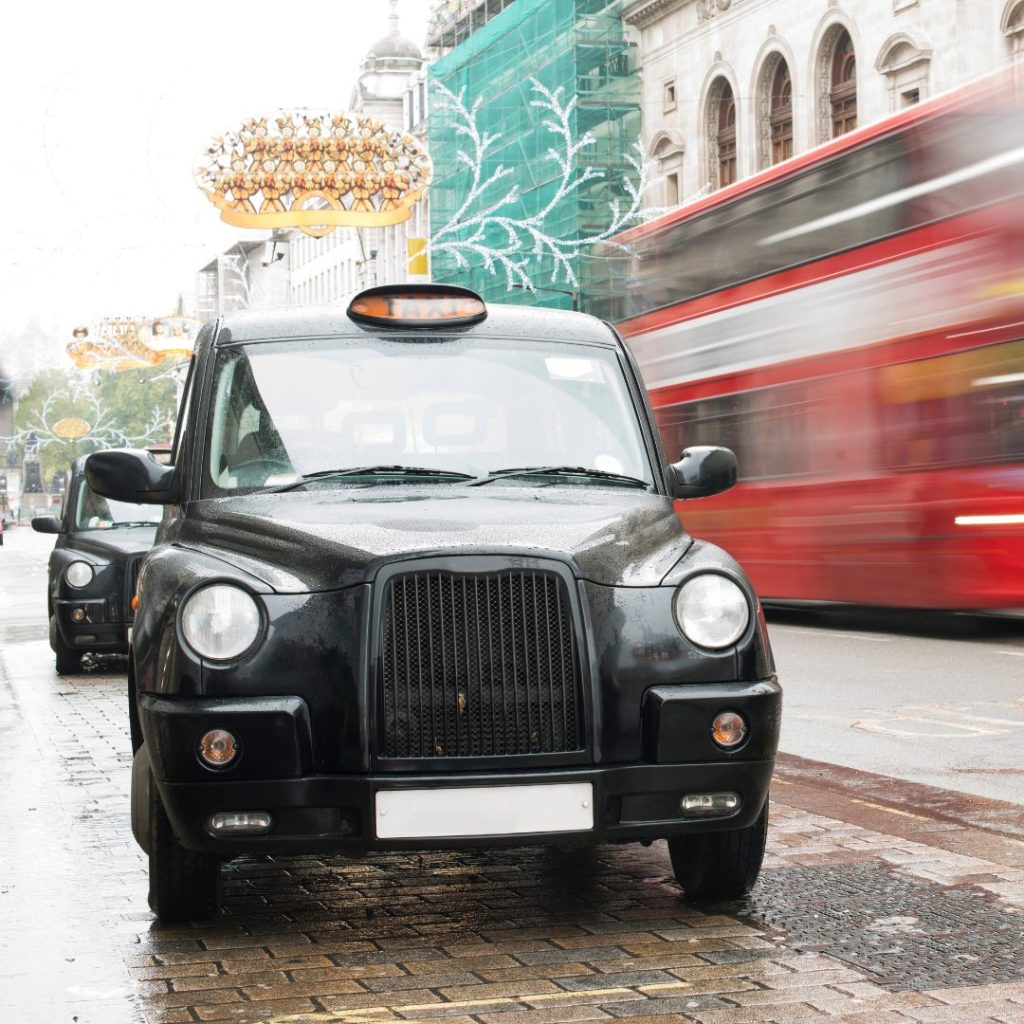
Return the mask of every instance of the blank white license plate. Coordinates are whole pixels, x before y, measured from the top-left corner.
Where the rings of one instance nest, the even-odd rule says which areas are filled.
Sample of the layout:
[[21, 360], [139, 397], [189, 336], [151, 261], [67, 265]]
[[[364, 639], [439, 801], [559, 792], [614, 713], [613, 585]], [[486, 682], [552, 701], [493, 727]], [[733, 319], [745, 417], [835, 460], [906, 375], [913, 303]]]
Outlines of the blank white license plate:
[[575, 783], [378, 791], [375, 800], [376, 836], [382, 839], [435, 838], [585, 831], [594, 828], [592, 783]]

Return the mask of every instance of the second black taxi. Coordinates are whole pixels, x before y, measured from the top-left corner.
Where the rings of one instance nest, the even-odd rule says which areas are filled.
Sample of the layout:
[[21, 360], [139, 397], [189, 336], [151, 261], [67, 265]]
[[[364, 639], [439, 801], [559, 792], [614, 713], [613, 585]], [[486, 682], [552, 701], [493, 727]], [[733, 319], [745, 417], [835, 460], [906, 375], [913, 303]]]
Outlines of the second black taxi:
[[[154, 542], [161, 510], [152, 506], [124, 502], [100, 496], [89, 487], [84, 474], [84, 457], [72, 464], [62, 516], [42, 515], [32, 519], [33, 530], [58, 537], [48, 563], [47, 609], [49, 620], [49, 637], [58, 675], [78, 672], [83, 653], [125, 653], [128, 649], [128, 632], [134, 615], [131, 602], [135, 589], [135, 578], [142, 558]], [[146, 457], [159, 456], [154, 449]]]
[[736, 480], [736, 458], [725, 448], [692, 448], [666, 460], [639, 376], [626, 348], [611, 326], [583, 314], [486, 304], [471, 291], [443, 286], [389, 286], [362, 292], [348, 306], [228, 315], [200, 331], [169, 465], [132, 449], [92, 454], [85, 469], [92, 490], [113, 500], [164, 506], [155, 546], [142, 565], [130, 661], [129, 698], [134, 746], [132, 817], [135, 836], [150, 858], [150, 906], [164, 920], [199, 918], [217, 912], [221, 859], [246, 852], [362, 851], [666, 840], [676, 877], [693, 903], [735, 897], [749, 891], [759, 872], [767, 832], [768, 791], [779, 734], [781, 697], [759, 600], [739, 565], [724, 552], [685, 533], [673, 502], [718, 493]]

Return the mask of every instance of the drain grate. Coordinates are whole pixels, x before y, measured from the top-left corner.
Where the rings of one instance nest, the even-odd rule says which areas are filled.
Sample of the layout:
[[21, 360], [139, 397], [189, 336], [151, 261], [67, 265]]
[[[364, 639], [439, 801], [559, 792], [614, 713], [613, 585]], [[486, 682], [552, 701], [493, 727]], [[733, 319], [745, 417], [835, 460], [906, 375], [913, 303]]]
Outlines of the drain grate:
[[881, 986], [893, 990], [973, 986], [1024, 979], [1024, 917], [1009, 910], [994, 897], [974, 887], [945, 887], [874, 865], [850, 865], [845, 867], [784, 869], [764, 872], [753, 894], [743, 902], [736, 916], [753, 926], [785, 935], [790, 949], [823, 952], [855, 967]]

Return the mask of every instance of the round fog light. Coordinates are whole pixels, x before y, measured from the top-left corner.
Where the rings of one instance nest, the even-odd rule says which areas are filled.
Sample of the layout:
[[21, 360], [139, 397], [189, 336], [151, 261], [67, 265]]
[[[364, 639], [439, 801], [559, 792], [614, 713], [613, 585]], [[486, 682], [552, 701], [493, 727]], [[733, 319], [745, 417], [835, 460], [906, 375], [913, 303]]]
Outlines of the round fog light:
[[220, 729], [214, 729], [205, 733], [200, 739], [198, 752], [201, 760], [209, 767], [220, 768], [227, 766], [235, 759], [238, 753], [238, 745], [236, 739], [230, 732]]
[[86, 614], [84, 609], [80, 607], [77, 607], [72, 610], [71, 615], [72, 620], [77, 623], [83, 622], [86, 618]]
[[734, 748], [743, 743], [747, 736], [747, 724], [741, 715], [732, 711], [719, 713], [713, 720], [711, 733], [713, 741], [718, 745], [726, 749]]

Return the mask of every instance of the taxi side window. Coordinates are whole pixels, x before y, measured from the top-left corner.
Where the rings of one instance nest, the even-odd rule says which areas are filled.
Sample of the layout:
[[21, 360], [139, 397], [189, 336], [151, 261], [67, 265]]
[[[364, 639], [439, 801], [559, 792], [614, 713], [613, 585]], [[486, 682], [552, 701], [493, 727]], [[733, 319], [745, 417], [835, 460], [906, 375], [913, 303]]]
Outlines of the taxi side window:
[[264, 406], [246, 360], [232, 359], [219, 367], [216, 410], [213, 425], [209, 467], [210, 477], [221, 488], [260, 486], [274, 473], [291, 473], [291, 464], [278, 432]]

